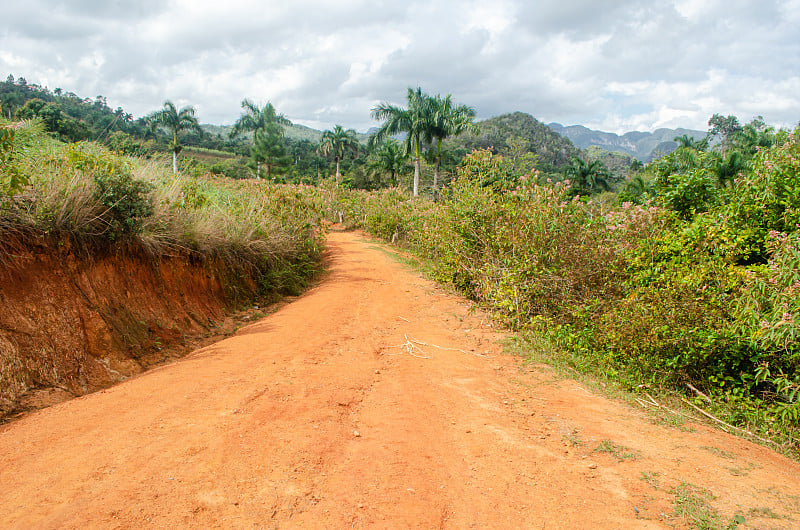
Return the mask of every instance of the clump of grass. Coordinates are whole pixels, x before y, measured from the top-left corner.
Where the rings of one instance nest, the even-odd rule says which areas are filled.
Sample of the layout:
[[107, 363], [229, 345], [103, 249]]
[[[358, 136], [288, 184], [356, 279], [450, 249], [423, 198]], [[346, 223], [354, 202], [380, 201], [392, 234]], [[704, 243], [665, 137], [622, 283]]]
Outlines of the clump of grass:
[[722, 516], [712, 507], [710, 503], [716, 497], [708, 490], [686, 482], [681, 482], [681, 484], [671, 489], [669, 493], [675, 496], [673, 502], [674, 514], [690, 525], [694, 528], [703, 529], [712, 529], [721, 528], [722, 524]]
[[736, 458], [736, 454], [715, 447], [709, 446], [700, 446], [700, 449], [703, 449], [719, 457], [732, 460]]
[[620, 462], [630, 459], [633, 460], [640, 458], [642, 454], [638, 451], [616, 443], [610, 440], [604, 440], [591, 452], [596, 453], [606, 453], [615, 457]]
[[767, 507], [754, 507], [749, 510], [749, 515], [756, 518], [782, 519], [784, 517], [774, 512], [771, 508]]
[[648, 484], [655, 489], [659, 488], [659, 472], [641, 472], [640, 479], [644, 481]]

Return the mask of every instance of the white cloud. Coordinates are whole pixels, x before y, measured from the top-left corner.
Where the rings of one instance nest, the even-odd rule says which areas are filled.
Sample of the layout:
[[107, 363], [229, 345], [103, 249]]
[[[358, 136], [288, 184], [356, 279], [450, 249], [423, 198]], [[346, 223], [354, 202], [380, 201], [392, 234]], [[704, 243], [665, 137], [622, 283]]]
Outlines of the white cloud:
[[279, 2], [178, 0], [126, 2], [119, 0], [33, 0], [6, 5], [0, 27], [0, 74], [22, 76], [30, 81], [92, 97], [99, 94], [139, 116], [159, 108], [165, 99], [196, 106], [202, 122], [231, 123], [239, 116], [241, 99], [270, 100], [293, 121], [327, 127], [338, 124], [363, 130], [372, 125], [368, 112], [377, 101], [403, 102], [407, 87], [420, 85], [430, 93], [452, 93], [457, 101], [474, 106], [480, 118], [520, 110], [547, 122], [576, 123], [612, 131], [649, 130], [665, 125], [704, 129], [712, 113], [738, 114], [744, 121], [758, 114], [779, 125], [795, 125], [800, 117], [800, 40], [796, 29], [800, 23], [800, 0], [733, 0], [653, 2], [642, 0], [581, 0], [423, 1], [310, 0]]

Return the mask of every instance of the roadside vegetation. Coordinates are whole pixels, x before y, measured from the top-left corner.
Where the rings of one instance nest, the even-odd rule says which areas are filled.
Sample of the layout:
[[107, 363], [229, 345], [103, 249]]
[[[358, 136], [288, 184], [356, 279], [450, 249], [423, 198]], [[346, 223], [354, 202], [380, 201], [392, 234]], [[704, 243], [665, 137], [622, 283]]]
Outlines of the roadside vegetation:
[[50, 245], [53, 249], [69, 250], [85, 257], [104, 252], [129, 252], [142, 253], [153, 258], [184, 257], [198, 263], [213, 262], [221, 264], [226, 273], [229, 287], [240, 289], [242, 277], [251, 279], [255, 288], [248, 294], [297, 293], [318, 267], [322, 234], [316, 207], [298, 187], [259, 182], [197, 177], [173, 173], [165, 160], [121, 156], [94, 142], [63, 143], [47, 135], [40, 121], [0, 122], [0, 261], [6, 266], [23, 266], [15, 260], [19, 252], [32, 245]]
[[410, 199], [399, 191], [331, 193], [329, 211], [381, 238], [400, 242], [427, 259], [432, 276], [494, 311], [510, 329], [518, 330], [538, 349], [543, 342], [566, 365], [639, 394], [671, 395], [737, 428], [768, 440], [797, 457], [800, 402], [800, 159], [800, 132], [773, 131], [757, 119], [748, 125], [710, 132], [719, 146], [709, 151], [707, 145], [686, 146], [644, 167], [611, 193], [597, 183], [607, 175], [590, 175], [591, 163], [568, 166], [564, 178], [584, 171], [579, 181], [544, 181], [536, 170], [518, 173], [510, 159], [487, 150], [476, 150], [465, 159], [438, 203]]
[[15, 251], [33, 240], [47, 239], [83, 252], [127, 248], [157, 256], [176, 255], [225, 261], [233, 277], [245, 270], [266, 290], [297, 292], [317, 266], [321, 242], [321, 217], [404, 246], [424, 258], [433, 277], [486, 307], [534, 348], [545, 348], [567, 366], [647, 397], [671, 395], [693, 408], [798, 456], [800, 445], [800, 131], [776, 131], [758, 118], [742, 125], [734, 116], [713, 115], [706, 138], [675, 137], [674, 151], [645, 165], [634, 159], [581, 151], [529, 115], [515, 113], [473, 124], [474, 110], [445, 97], [409, 88], [407, 108], [382, 102], [371, 113], [381, 124], [369, 142], [340, 126], [320, 134], [319, 141], [288, 139], [289, 121], [269, 103], [242, 102], [243, 113], [227, 138], [202, 132], [191, 119], [178, 128], [164, 114], [182, 114], [168, 103], [148, 119], [135, 120], [120, 110], [111, 112], [102, 99], [85, 101], [8, 79], [0, 88], [2, 112], [15, 118], [0, 123], [0, 259], [13, 266]]

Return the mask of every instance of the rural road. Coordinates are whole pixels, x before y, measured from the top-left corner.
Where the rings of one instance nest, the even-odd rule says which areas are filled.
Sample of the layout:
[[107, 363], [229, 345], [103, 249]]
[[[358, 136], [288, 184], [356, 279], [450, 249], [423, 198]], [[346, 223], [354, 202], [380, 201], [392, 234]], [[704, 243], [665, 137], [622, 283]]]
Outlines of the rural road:
[[[469, 302], [446, 292], [400, 265], [380, 246], [356, 234], [335, 232], [329, 234], [329, 273], [322, 282], [295, 301], [224, 340], [109, 389], [44, 409], [0, 428], [0, 528], [632, 528], [695, 527], [690, 517], [704, 517], [687, 503], [704, 498], [724, 528], [736, 513], [744, 518], [743, 528], [800, 528], [800, 466], [767, 449], [701, 425], [686, 423], [677, 427], [657, 423], [643, 410], [603, 397], [542, 367], [528, 366], [501, 351], [500, 335]], [[675, 501], [689, 511], [685, 519], [675, 513]]]

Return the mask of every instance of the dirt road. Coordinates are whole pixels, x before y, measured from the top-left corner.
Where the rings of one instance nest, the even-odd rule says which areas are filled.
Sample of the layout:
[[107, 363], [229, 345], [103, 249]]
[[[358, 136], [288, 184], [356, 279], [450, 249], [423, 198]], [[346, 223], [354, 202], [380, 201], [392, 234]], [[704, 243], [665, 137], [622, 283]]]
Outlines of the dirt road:
[[737, 513], [746, 519], [742, 527], [789, 528], [800, 526], [800, 466], [768, 450], [706, 427], [686, 424], [680, 429], [653, 423], [644, 412], [593, 394], [574, 382], [557, 379], [543, 368], [526, 367], [500, 351], [497, 334], [480, 313], [470, 313], [470, 304], [406, 270], [375, 245], [354, 234], [330, 234], [330, 275], [301, 298], [223, 341], [112, 388], [45, 409], [0, 428], [0, 528], [548, 528], [651, 528], [694, 526], [674, 513], [675, 501], [693, 517], [717, 518], [724, 528]]

